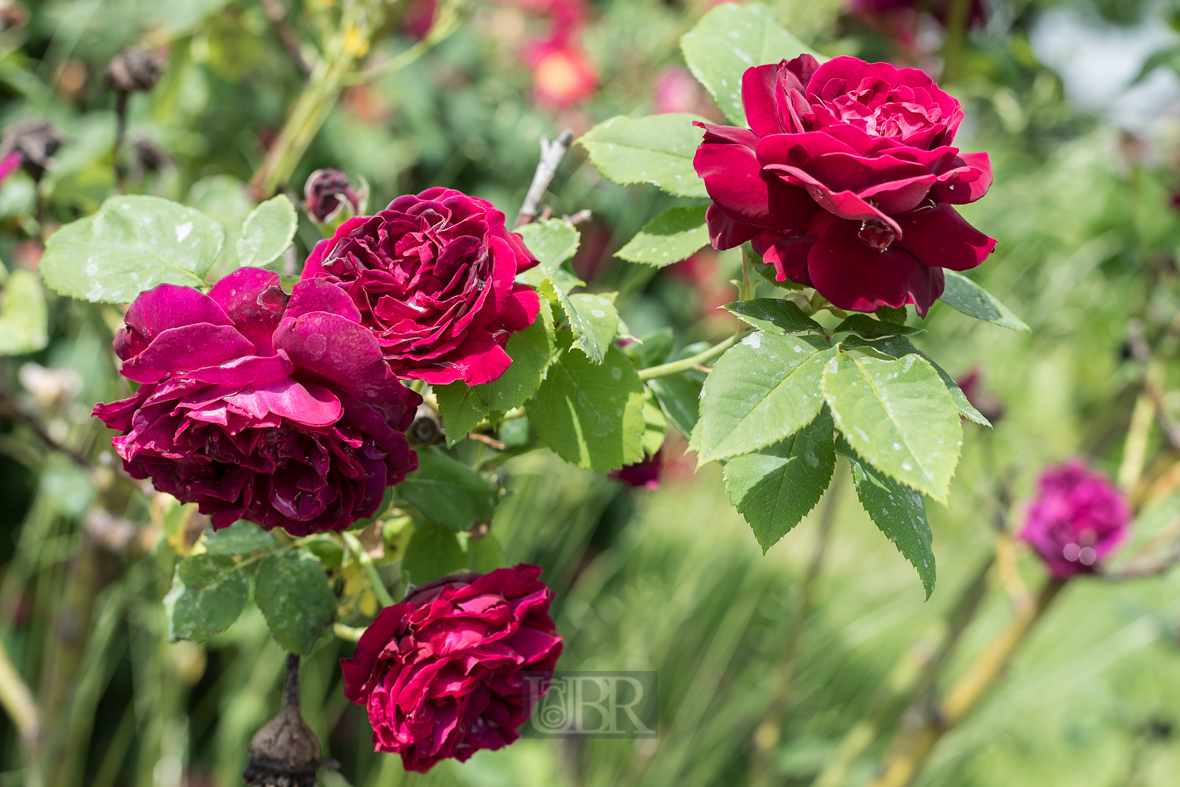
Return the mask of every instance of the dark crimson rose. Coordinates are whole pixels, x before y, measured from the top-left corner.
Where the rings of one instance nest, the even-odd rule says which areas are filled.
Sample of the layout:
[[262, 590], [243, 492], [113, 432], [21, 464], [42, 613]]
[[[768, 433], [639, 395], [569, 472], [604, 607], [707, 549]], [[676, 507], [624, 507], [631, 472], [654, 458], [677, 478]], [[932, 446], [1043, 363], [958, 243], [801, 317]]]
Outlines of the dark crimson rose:
[[156, 489], [197, 505], [217, 529], [244, 518], [266, 528], [281, 527], [297, 537], [321, 530], [342, 530], [356, 520], [375, 514], [388, 485], [398, 483], [418, 465], [403, 432], [409, 426], [421, 398], [398, 381], [389, 370], [371, 333], [360, 325], [360, 314], [343, 292], [323, 281], [298, 282], [289, 298], [280, 288], [277, 273], [244, 267], [220, 280], [207, 295], [190, 288], [164, 284], [140, 295], [130, 307], [114, 343], [124, 377], [141, 385], [131, 398], [94, 407], [94, 415], [123, 434], [112, 441], [128, 473], [136, 479], [151, 478]]
[[1104, 475], [1087, 469], [1081, 461], [1075, 460], [1065, 465], [1046, 469], [1039, 478], [1039, 493], [1028, 509], [1027, 522], [1019, 538], [1035, 546], [1052, 577], [1065, 578], [1081, 573], [1092, 573], [1097, 565], [1123, 542], [1128, 534], [1130, 510], [1123, 496]]
[[374, 730], [373, 742], [378, 751], [399, 753], [407, 771], [426, 772], [441, 759], [452, 757], [464, 762], [480, 749], [500, 749], [519, 738], [518, 729], [533, 710], [527, 699], [523, 672], [539, 673], [543, 687], [562, 650], [562, 640], [548, 614], [552, 593], [538, 578], [542, 569], [522, 563], [513, 568], [501, 568], [484, 575], [470, 574], [449, 577], [418, 587], [403, 602], [383, 609], [361, 638], [352, 658], [341, 660], [346, 698], [365, 707]]
[[663, 457], [661, 449], [651, 456], [646, 456], [639, 462], [625, 466], [608, 474], [610, 478], [621, 481], [633, 487], [644, 488], [651, 490], [658, 489], [663, 468]]
[[510, 335], [531, 325], [540, 308], [539, 296], [532, 288], [514, 282], [515, 275], [538, 264], [519, 235], [506, 229], [504, 215], [486, 201], [444, 188], [431, 188], [418, 195], [401, 196], [375, 216], [353, 218], [341, 225], [332, 238], [319, 242], [306, 261], [302, 279], [322, 278], [344, 289], [359, 310], [362, 323], [373, 332], [390, 367], [399, 378], [421, 379], [436, 386], [462, 380], [471, 385], [490, 382], [500, 377], [512, 361], [503, 349]]
[[777, 278], [812, 287], [839, 308], [857, 311], [914, 304], [923, 317], [945, 287], [942, 269], [963, 270], [975, 267], [991, 253], [996, 242], [971, 227], [951, 206], [975, 201], [985, 194], [993, 180], [987, 153], [962, 153], [951, 144], [963, 114], [956, 100], [942, 91], [920, 70], [838, 57], [821, 66], [808, 54], [790, 61], [750, 68], [743, 76], [742, 96], [750, 129], [702, 124], [706, 134], [693, 162], [713, 201], [706, 215], [713, 246], [727, 250], [749, 240], [766, 262], [775, 266]]
[[305, 184], [305, 204], [308, 213], [313, 220], [321, 224], [328, 221], [347, 204], [355, 214], [363, 210], [362, 204], [363, 200], [345, 173], [336, 169], [326, 168], [314, 171]]

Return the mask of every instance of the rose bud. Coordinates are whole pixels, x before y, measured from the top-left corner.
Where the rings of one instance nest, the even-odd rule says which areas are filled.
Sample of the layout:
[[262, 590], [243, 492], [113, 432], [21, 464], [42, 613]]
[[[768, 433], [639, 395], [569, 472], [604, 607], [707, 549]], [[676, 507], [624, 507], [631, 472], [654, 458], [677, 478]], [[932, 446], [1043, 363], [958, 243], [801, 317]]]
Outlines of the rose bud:
[[110, 88], [119, 93], [148, 92], [158, 83], [163, 71], [163, 62], [153, 50], [140, 46], [134, 46], [120, 53], [109, 64], [106, 77]]
[[750, 129], [697, 123], [706, 131], [693, 163], [713, 201], [706, 215], [713, 247], [726, 250], [751, 240], [755, 251], [775, 269], [777, 279], [812, 287], [839, 309], [869, 312], [913, 303], [922, 317], [945, 288], [943, 268], [959, 271], [976, 267], [993, 251], [996, 242], [968, 224], [952, 206], [975, 201], [985, 194], [993, 179], [987, 153], [962, 153], [951, 144], [963, 115], [958, 101], [942, 91], [920, 70], [838, 56], [821, 66], [808, 54], [793, 60], [750, 68], [743, 76], [742, 97]]
[[340, 170], [329, 168], [314, 171], [305, 183], [305, 206], [310, 218], [318, 225], [329, 225], [331, 229], [330, 234], [343, 222], [355, 216], [363, 213], [367, 205], [368, 185], [362, 180], [362, 188], [358, 191], [346, 175]]
[[634, 487], [652, 490], [658, 489], [660, 484], [660, 478], [663, 468], [663, 460], [662, 451], [657, 451], [654, 455], [645, 457], [639, 462], [622, 467], [609, 473], [610, 478], [621, 481]]
[[420, 379], [436, 386], [462, 380], [471, 385], [490, 382], [500, 377], [512, 361], [503, 349], [510, 335], [531, 325], [541, 305], [534, 289], [514, 282], [516, 275], [538, 264], [519, 235], [506, 229], [504, 215], [486, 201], [444, 188], [431, 188], [418, 195], [401, 196], [377, 215], [355, 217], [341, 225], [332, 238], [319, 242], [307, 259], [302, 279], [322, 278], [344, 289], [359, 310], [362, 324], [372, 331], [390, 368], [399, 378]]
[[338, 767], [338, 762], [322, 760], [319, 740], [303, 719], [299, 707], [299, 655], [288, 653], [286, 675], [280, 712], [254, 735], [248, 748], [249, 760], [243, 774], [243, 783], [252, 787], [315, 787], [317, 782], [316, 774], [320, 767]]
[[498, 750], [519, 738], [518, 729], [531, 713], [531, 704], [526, 698], [525, 673], [538, 673], [545, 687], [562, 649], [562, 641], [548, 613], [553, 593], [538, 578], [542, 569], [522, 563], [513, 568], [501, 568], [484, 575], [470, 574], [447, 577], [416, 588], [403, 602], [383, 609], [361, 638], [352, 658], [341, 660], [346, 698], [365, 707], [374, 730], [373, 742], [377, 751], [400, 753], [406, 771], [426, 772], [443, 758], [465, 761], [480, 749]]
[[343, 292], [323, 281], [299, 281], [289, 297], [279, 288], [279, 274], [256, 268], [242, 268], [217, 282], [207, 296], [191, 288], [164, 284], [140, 295], [130, 307], [114, 344], [124, 377], [141, 385], [129, 399], [95, 406], [94, 415], [123, 434], [112, 442], [132, 478], [150, 478], [156, 489], [197, 505], [217, 530], [243, 518], [266, 528], [281, 527], [297, 537], [324, 530], [340, 531], [377, 511], [387, 486], [399, 482], [418, 465], [404, 434], [421, 399], [392, 376], [371, 333], [360, 325], [360, 313]]
[[51, 165], [53, 156], [62, 144], [62, 138], [59, 132], [47, 121], [35, 119], [25, 119], [13, 123], [4, 133], [0, 141], [0, 156], [6, 160], [14, 153], [19, 154], [22, 168], [35, 180], [39, 181]]
[[1047, 468], [1039, 478], [1039, 491], [1028, 511], [1026, 524], [1019, 538], [1035, 546], [1053, 578], [1066, 578], [1077, 574], [1094, 572], [1099, 563], [1122, 543], [1127, 535], [1130, 510], [1123, 496], [1104, 475], [1088, 470], [1081, 461], [1076, 460], [1063, 466]]

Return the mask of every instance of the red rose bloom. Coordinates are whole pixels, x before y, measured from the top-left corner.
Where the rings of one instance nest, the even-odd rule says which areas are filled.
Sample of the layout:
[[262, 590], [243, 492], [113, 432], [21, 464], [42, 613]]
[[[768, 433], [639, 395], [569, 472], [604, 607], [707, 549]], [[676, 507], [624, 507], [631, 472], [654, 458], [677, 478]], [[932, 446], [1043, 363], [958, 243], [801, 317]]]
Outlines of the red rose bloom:
[[518, 739], [518, 729], [532, 711], [525, 698], [524, 672], [551, 674], [563, 646], [548, 612], [553, 593], [538, 579], [542, 569], [523, 564], [482, 575], [470, 574], [447, 577], [417, 588], [403, 602], [384, 608], [362, 636], [352, 658], [341, 660], [346, 698], [367, 708], [376, 750], [401, 754], [405, 770], [426, 772], [441, 759], [452, 757], [464, 762], [480, 749], [499, 749]]
[[536, 291], [513, 281], [517, 274], [538, 264], [519, 235], [506, 229], [504, 215], [486, 201], [444, 188], [431, 188], [418, 195], [401, 196], [376, 215], [351, 219], [340, 226], [334, 236], [318, 243], [306, 261], [302, 279], [322, 278], [344, 289], [360, 312], [362, 323], [373, 332], [390, 367], [398, 377], [421, 379], [436, 386], [462, 380], [471, 385], [490, 382], [500, 377], [512, 361], [503, 349], [510, 335], [531, 325], [541, 305]]
[[341, 291], [322, 281], [299, 282], [289, 298], [280, 288], [277, 273], [244, 267], [220, 280], [207, 295], [190, 288], [164, 284], [140, 295], [130, 307], [114, 343], [124, 377], [141, 385], [129, 399], [95, 406], [94, 415], [123, 434], [112, 442], [132, 478], [151, 478], [156, 489], [197, 505], [217, 529], [244, 518], [267, 528], [278, 526], [299, 537], [320, 530], [339, 530], [376, 512], [388, 485], [400, 482], [418, 464], [403, 432], [410, 424], [421, 398], [398, 381], [385, 365], [374, 337], [359, 324], [359, 312]]
[[963, 114], [957, 101], [942, 91], [920, 70], [839, 57], [820, 66], [812, 56], [803, 55], [791, 61], [749, 68], [743, 76], [742, 96], [749, 129], [701, 124], [707, 130], [693, 162], [713, 201], [707, 214], [712, 245], [723, 250], [750, 240], [764, 261], [775, 266], [777, 278], [813, 287], [837, 307], [861, 312], [913, 303], [923, 317], [945, 287], [942, 269], [965, 270], [976, 266], [991, 253], [996, 242], [971, 227], [951, 206], [975, 201], [985, 194], [993, 179], [987, 153], [962, 153], [951, 144]]

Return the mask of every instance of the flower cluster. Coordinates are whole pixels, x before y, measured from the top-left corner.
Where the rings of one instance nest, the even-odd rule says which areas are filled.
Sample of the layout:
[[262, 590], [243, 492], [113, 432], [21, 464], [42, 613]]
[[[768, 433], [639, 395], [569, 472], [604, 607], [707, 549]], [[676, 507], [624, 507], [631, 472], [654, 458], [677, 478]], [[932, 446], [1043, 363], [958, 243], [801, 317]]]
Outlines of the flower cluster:
[[1039, 492], [1028, 511], [1026, 524], [1019, 538], [1035, 547], [1053, 577], [1064, 578], [1083, 573], [1092, 573], [1100, 562], [1118, 547], [1127, 537], [1130, 510], [1123, 496], [1102, 474], [1088, 470], [1080, 460], [1062, 466], [1048, 468], [1039, 478]]
[[548, 613], [552, 593], [538, 578], [542, 569], [523, 564], [482, 575], [469, 574], [447, 577], [417, 588], [401, 603], [384, 608], [362, 637], [352, 658], [341, 660], [346, 698], [365, 707], [374, 730], [373, 741], [378, 751], [401, 753], [405, 770], [426, 772], [441, 759], [452, 757], [464, 762], [480, 749], [499, 749], [519, 738], [518, 729], [532, 711], [525, 689], [525, 672], [540, 674], [542, 680], [552, 673], [563, 643]]
[[808, 54], [793, 60], [749, 68], [744, 75], [741, 94], [750, 129], [704, 124], [705, 136], [693, 162], [713, 201], [707, 215], [711, 240], [716, 249], [729, 249], [751, 240], [755, 251], [776, 268], [777, 279], [812, 287], [839, 308], [861, 312], [913, 304], [923, 317], [945, 287], [942, 269], [965, 270], [979, 265], [994, 249], [995, 241], [971, 227], [952, 206], [976, 201], [986, 193], [993, 179], [987, 153], [963, 153], [951, 144], [963, 115], [959, 103], [918, 70], [840, 57], [821, 65]]

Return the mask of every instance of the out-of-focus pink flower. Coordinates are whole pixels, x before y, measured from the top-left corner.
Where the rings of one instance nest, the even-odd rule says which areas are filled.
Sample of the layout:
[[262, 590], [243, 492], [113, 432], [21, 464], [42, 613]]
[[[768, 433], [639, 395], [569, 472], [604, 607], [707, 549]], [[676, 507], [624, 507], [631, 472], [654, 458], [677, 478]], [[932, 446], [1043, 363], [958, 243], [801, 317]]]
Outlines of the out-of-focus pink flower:
[[659, 488], [663, 465], [662, 450], [651, 456], [647, 456], [641, 461], [610, 472], [609, 477], [626, 483], [633, 487], [642, 488], [653, 490]]
[[10, 175], [20, 167], [22, 161], [20, 153], [13, 151], [3, 158], [0, 162], [0, 183], [7, 179]]
[[577, 47], [552, 42], [534, 47], [531, 56], [535, 94], [539, 102], [558, 108], [564, 108], [584, 101], [595, 93], [598, 83], [597, 73], [584, 54]]
[[1104, 475], [1087, 469], [1083, 461], [1075, 460], [1067, 464], [1046, 469], [1039, 478], [1039, 492], [1029, 508], [1026, 524], [1019, 538], [1031, 544], [1037, 549], [1049, 572], [1054, 578], [1064, 578], [1083, 573], [1093, 573], [1099, 563], [1122, 543], [1127, 535], [1130, 509], [1122, 495]]
[[658, 73], [655, 80], [653, 106], [656, 113], [700, 113], [703, 102], [700, 85], [688, 70], [679, 66], [669, 66]]
[[401, 20], [401, 27], [407, 36], [415, 40], [420, 40], [426, 36], [434, 22], [437, 12], [437, 0], [411, 0]]

